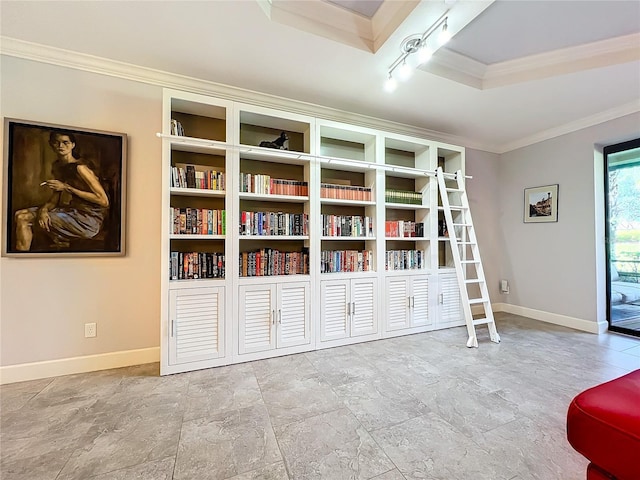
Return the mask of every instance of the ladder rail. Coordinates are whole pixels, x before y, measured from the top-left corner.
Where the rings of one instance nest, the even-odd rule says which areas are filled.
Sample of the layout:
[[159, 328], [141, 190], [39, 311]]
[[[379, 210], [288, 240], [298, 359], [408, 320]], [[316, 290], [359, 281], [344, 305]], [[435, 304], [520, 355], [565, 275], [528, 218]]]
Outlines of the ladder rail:
[[[459, 169], [455, 174], [456, 188], [447, 186], [447, 176], [443, 173], [442, 168], [438, 167], [436, 175], [446, 223], [449, 236], [450, 245], [460, 292], [460, 297], [469, 339], [467, 343], [467, 347], [478, 347], [475, 326], [487, 324], [491, 340], [496, 343], [500, 343], [500, 338], [496, 328], [476, 235], [470, 211], [468, 198], [462, 173]], [[473, 319], [472, 305], [481, 305], [484, 311], [484, 318], [478, 319]], [[480, 298], [469, 298], [469, 292], [467, 288], [472, 285], [477, 285], [480, 292]], [[459, 195], [459, 205], [451, 205], [449, 194]], [[467, 278], [467, 271], [469, 267], [475, 267], [476, 278]], [[454, 222], [453, 211], [457, 215]], [[466, 256], [470, 250], [470, 259]]]

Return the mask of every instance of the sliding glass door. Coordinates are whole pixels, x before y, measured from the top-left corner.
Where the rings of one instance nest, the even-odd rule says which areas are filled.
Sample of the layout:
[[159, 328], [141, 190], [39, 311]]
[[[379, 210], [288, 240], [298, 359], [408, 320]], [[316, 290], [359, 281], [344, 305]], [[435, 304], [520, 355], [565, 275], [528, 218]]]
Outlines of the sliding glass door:
[[608, 319], [610, 330], [633, 335], [640, 336], [640, 138], [632, 141], [606, 147], [604, 151], [605, 167], [605, 188], [608, 274], [607, 283]]

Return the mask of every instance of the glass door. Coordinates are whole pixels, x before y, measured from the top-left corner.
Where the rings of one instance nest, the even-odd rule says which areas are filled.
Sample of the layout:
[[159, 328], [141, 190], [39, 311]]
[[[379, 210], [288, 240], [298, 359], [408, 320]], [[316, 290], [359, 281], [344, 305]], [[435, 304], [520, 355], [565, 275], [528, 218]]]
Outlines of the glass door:
[[607, 315], [610, 330], [631, 335], [640, 336], [640, 139], [609, 146], [604, 148], [605, 172], [605, 188], [608, 274], [607, 283], [607, 300], [608, 304]]

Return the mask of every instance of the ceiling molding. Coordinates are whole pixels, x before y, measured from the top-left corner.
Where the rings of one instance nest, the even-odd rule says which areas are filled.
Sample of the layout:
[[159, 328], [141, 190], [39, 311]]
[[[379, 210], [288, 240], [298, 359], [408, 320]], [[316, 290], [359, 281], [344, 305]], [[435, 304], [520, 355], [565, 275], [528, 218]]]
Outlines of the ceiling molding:
[[627, 115], [640, 112], [640, 100], [635, 101], [591, 116], [531, 135], [515, 141], [502, 144], [487, 144], [473, 139], [368, 116], [239, 88], [103, 58], [2, 36], [0, 36], [0, 54], [13, 57], [139, 82], [152, 85], [220, 97], [228, 100], [244, 102], [266, 107], [286, 110], [296, 113], [411, 136], [415, 136], [493, 153], [500, 154], [553, 138]]
[[167, 88], [214, 96], [233, 101], [239, 101], [269, 108], [274, 108], [334, 121], [411, 136], [420, 137], [431, 140], [495, 153], [495, 146], [482, 143], [454, 135], [383, 119], [290, 99], [208, 81], [95, 56], [3, 36], [0, 36], [0, 54], [13, 57], [114, 77]]
[[612, 120], [640, 112], [640, 100], [636, 100], [620, 106], [571, 122], [546, 130], [537, 133], [521, 139], [501, 145], [496, 149], [495, 153], [501, 154], [554, 138], [581, 130], [590, 127]]
[[420, 0], [413, 0], [402, 2], [386, 0], [371, 19], [331, 3], [315, 0], [298, 1], [294, 0], [256, 0], [264, 12], [270, 20], [279, 23], [342, 43], [359, 49], [374, 53], [383, 45], [420, 2]]
[[445, 48], [438, 51], [431, 61], [421, 69], [423, 70], [478, 89], [489, 89], [587, 70], [640, 60], [640, 33], [633, 34], [520, 58], [513, 60], [487, 65]]

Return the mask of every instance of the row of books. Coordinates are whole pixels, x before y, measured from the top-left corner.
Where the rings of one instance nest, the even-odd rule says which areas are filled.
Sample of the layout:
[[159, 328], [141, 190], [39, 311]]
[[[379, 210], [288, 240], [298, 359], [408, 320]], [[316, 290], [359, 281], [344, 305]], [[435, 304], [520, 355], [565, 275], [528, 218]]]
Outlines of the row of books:
[[321, 273], [359, 272], [369, 271], [373, 271], [373, 252], [369, 250], [362, 251], [350, 250], [323, 250], [321, 253], [321, 264], [320, 269]]
[[199, 252], [182, 252], [172, 251], [170, 255], [170, 280], [217, 278], [225, 278], [225, 255], [221, 253]]
[[385, 264], [386, 270], [409, 270], [426, 268], [426, 252], [423, 250], [391, 250], [385, 252]]
[[321, 183], [321, 190], [320, 194], [321, 198], [347, 200], [368, 201], [372, 201], [372, 188], [370, 187], [359, 186], [337, 185], [326, 183]]
[[240, 235], [280, 236], [298, 235], [303, 236], [308, 235], [308, 215], [304, 213], [263, 212], [262, 212], [241, 211]]
[[205, 170], [203, 171], [197, 170], [191, 165], [187, 165], [186, 167], [172, 166], [171, 186], [181, 188], [190, 188], [210, 190], [224, 191], [226, 187], [225, 176], [224, 172], [213, 170]]
[[385, 189], [385, 202], [390, 203], [413, 204], [418, 205], [422, 205], [422, 194], [419, 192], [408, 191], [389, 189]]
[[268, 276], [283, 275], [309, 274], [309, 257], [308, 250], [304, 249], [299, 252], [282, 252], [276, 249], [267, 248], [251, 252], [242, 252], [239, 259], [240, 277]]
[[186, 208], [170, 207], [170, 222], [172, 234], [190, 234], [213, 235], [226, 235], [226, 210], [217, 210], [190, 208]]
[[406, 221], [399, 220], [397, 221], [385, 221], [385, 236], [388, 237], [406, 238], [413, 237], [417, 237], [421, 238], [424, 237], [424, 223], [420, 222]]
[[171, 135], [184, 136], [185, 134], [183, 127], [180, 121], [179, 121], [175, 119], [171, 119]]
[[268, 175], [260, 174], [240, 173], [240, 192], [254, 193], [259, 194], [287, 195], [294, 196], [308, 196], [308, 183], [301, 181], [282, 179], [275, 179]]
[[357, 237], [374, 237], [373, 226], [373, 218], [366, 216], [353, 216], [329, 215], [321, 214], [322, 236]]

